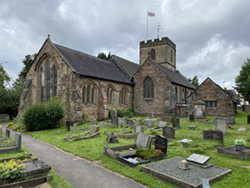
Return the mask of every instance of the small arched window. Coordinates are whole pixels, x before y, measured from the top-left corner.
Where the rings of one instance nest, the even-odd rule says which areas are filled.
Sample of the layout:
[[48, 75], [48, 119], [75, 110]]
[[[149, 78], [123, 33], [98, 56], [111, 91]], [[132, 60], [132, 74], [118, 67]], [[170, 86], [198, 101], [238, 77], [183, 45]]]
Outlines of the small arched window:
[[95, 89], [93, 85], [91, 84], [87, 84], [89, 85], [84, 85], [82, 89], [82, 103], [94, 104], [95, 102]]
[[121, 92], [120, 90], [120, 104], [127, 104], [127, 90], [125, 88], [122, 88]]
[[175, 88], [175, 97], [177, 103], [178, 101], [178, 90], [176, 86]]
[[40, 82], [41, 86], [41, 94], [40, 98], [41, 102], [43, 102], [44, 96], [44, 71], [42, 67], [41, 70], [41, 84]]
[[57, 95], [57, 68], [58, 67], [54, 66], [53, 71], [53, 97]]
[[48, 100], [50, 97], [50, 84], [51, 80], [50, 82], [51, 73], [50, 71], [51, 71], [50, 65], [50, 61], [48, 58], [46, 65], [46, 99]]
[[154, 98], [154, 85], [153, 80], [149, 77], [145, 79], [143, 85], [144, 89], [143, 96], [144, 94], [144, 98]]
[[113, 102], [113, 91], [112, 87], [109, 86], [106, 91], [107, 97], [107, 102], [108, 104], [112, 104]]
[[151, 59], [155, 60], [155, 50], [153, 48], [151, 51]]

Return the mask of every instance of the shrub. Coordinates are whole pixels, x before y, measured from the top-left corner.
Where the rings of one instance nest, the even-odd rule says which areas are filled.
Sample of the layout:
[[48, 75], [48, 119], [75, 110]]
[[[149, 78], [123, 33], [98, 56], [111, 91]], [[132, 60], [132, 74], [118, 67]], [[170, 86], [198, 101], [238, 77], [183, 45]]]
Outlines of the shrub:
[[27, 131], [35, 131], [47, 129], [52, 129], [58, 127], [58, 122], [63, 118], [65, 113], [63, 104], [60, 98], [56, 97], [54, 97], [43, 103], [39, 103], [33, 104], [24, 110], [24, 112], [22, 116], [22, 120], [24, 124]]
[[[118, 109], [117, 112], [117, 116], [120, 117], [125, 117], [130, 118], [134, 117], [135, 113], [132, 109], [126, 110], [128, 111], [123, 111]], [[110, 119], [111, 117], [111, 110], [109, 110], [109, 114], [108, 115]]]
[[4, 161], [6, 162], [0, 164], [0, 179], [18, 179], [16, 178], [20, 177], [22, 169], [24, 169], [24, 164], [19, 161], [16, 161], [13, 159], [8, 162]]

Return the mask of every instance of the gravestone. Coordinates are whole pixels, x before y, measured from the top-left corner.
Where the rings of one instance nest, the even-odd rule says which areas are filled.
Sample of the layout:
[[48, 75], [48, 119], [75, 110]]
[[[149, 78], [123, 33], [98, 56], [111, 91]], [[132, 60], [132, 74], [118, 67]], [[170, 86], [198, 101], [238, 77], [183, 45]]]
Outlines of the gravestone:
[[175, 129], [171, 127], [167, 127], [167, 126], [163, 128], [163, 136], [170, 139], [175, 139]]
[[189, 170], [190, 169], [187, 161], [186, 160], [182, 160], [180, 163], [180, 164], [179, 168], [183, 170]]
[[205, 188], [210, 188], [209, 181], [208, 179], [203, 179], [202, 177], [201, 181], [202, 179], [202, 187]]
[[131, 120], [127, 119], [127, 124], [132, 125], [133, 125], [133, 120]]
[[145, 120], [146, 125], [150, 126], [153, 125], [154, 125], [154, 121], [152, 120]]
[[162, 121], [164, 121], [170, 123], [171, 121], [171, 116], [162, 116]]
[[113, 132], [109, 134], [108, 135], [106, 141], [106, 143], [118, 143], [118, 140], [116, 134], [115, 136]]
[[223, 132], [223, 135], [226, 135], [227, 128], [226, 121], [224, 120], [217, 120], [216, 123], [216, 127], [214, 128]]
[[194, 115], [195, 119], [205, 119], [206, 117], [206, 115], [205, 110], [206, 110], [205, 106], [205, 102], [201, 101], [196, 101], [194, 104]]
[[0, 125], [0, 138], [2, 138], [2, 125]]
[[250, 115], [247, 115], [247, 124], [250, 124]]
[[91, 135], [95, 133], [99, 132], [99, 127], [95, 125], [92, 125], [90, 128], [89, 134]]
[[226, 124], [228, 125], [232, 125], [236, 124], [235, 118], [233, 117], [228, 117], [230, 118], [226, 118]]
[[139, 122], [135, 122], [134, 121], [133, 126], [137, 126], [141, 123]]
[[158, 135], [156, 135], [155, 140], [155, 150], [157, 149], [161, 150], [166, 156], [167, 151], [168, 141], [168, 139], [162, 136]]
[[142, 132], [143, 134], [144, 130], [144, 127], [140, 126], [135, 126], [134, 129], [134, 133], [138, 133]]
[[104, 121], [101, 121], [99, 127], [104, 127]]
[[166, 126], [167, 126], [167, 122], [163, 121], [159, 121], [158, 126], [158, 127], [162, 128]]
[[90, 121], [94, 124], [92, 125], [97, 125], [97, 120], [94, 118]]
[[195, 154], [196, 153], [193, 154], [186, 159], [187, 161], [196, 163], [202, 165], [206, 164], [210, 159], [211, 158], [203, 155]]
[[116, 126], [114, 127], [118, 127], [118, 123], [117, 112], [116, 110], [111, 110], [111, 125]]
[[74, 134], [77, 134], [77, 124], [75, 122], [73, 125], [73, 130]]
[[150, 136], [143, 133], [139, 133], [137, 136], [135, 143], [137, 148], [140, 149], [149, 149], [151, 146], [152, 137], [150, 137]]
[[180, 127], [180, 123], [179, 118], [175, 117], [173, 117], [172, 120], [172, 124], [173, 128], [179, 129]]
[[194, 125], [189, 125], [189, 129], [191, 130], [195, 130], [196, 128], [196, 126]]
[[223, 143], [224, 143], [223, 132], [221, 131], [210, 130], [206, 130], [204, 131], [203, 132], [203, 139], [212, 140], [217, 140], [222, 142]]
[[247, 131], [247, 127], [238, 127], [240, 128], [236, 131], [240, 132], [244, 132]]
[[118, 121], [118, 125], [124, 125], [125, 123], [125, 119], [123, 118], [119, 118]]
[[65, 121], [65, 126], [67, 131], [70, 131], [70, 125], [69, 121]]
[[189, 115], [189, 120], [190, 122], [194, 122], [194, 115]]
[[10, 129], [6, 128], [6, 138], [10, 138]]

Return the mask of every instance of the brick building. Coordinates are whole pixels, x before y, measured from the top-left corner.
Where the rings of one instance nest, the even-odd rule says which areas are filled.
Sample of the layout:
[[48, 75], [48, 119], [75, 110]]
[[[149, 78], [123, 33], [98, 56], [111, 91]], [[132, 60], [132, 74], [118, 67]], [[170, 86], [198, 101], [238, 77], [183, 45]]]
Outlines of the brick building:
[[140, 43], [140, 65], [131, 62], [115, 55], [108, 61], [71, 49], [62, 46], [51, 42], [49, 38], [46, 39], [28, 72], [26, 76], [26, 83], [20, 98], [19, 115], [21, 114], [24, 108], [34, 103], [42, 102], [54, 96], [59, 96], [65, 101], [66, 107], [66, 119], [72, 122], [80, 122], [83, 114], [86, 114], [89, 119], [94, 118], [99, 120], [108, 118], [108, 110], [113, 109], [118, 109], [123, 110], [134, 109], [137, 114], [148, 114], [152, 112], [155, 114], [161, 114], [174, 112], [176, 103], [185, 103], [188, 95], [195, 89], [182, 74], [176, 72], [176, 54], [175, 44], [166, 37], [161, 40], [149, 41]]
[[237, 106], [237, 100], [228, 92], [215, 83], [214, 83], [209, 77], [204, 80], [188, 98], [188, 103], [191, 105], [189, 109], [190, 113], [190, 114], [194, 114], [194, 105], [195, 101], [202, 101], [206, 103], [206, 115], [219, 116], [233, 116], [236, 114]]

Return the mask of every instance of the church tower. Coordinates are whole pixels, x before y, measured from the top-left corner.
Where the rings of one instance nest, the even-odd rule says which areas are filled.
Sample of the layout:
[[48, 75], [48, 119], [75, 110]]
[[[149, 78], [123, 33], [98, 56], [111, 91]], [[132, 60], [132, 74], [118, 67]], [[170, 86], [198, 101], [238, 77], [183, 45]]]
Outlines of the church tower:
[[140, 65], [150, 56], [155, 62], [171, 70], [176, 71], [176, 45], [167, 37], [165, 37], [160, 40], [158, 39], [153, 40], [155, 41], [148, 40], [146, 43], [143, 41], [140, 42]]

